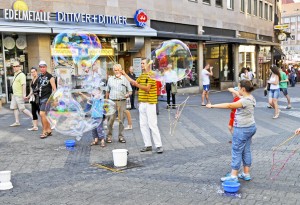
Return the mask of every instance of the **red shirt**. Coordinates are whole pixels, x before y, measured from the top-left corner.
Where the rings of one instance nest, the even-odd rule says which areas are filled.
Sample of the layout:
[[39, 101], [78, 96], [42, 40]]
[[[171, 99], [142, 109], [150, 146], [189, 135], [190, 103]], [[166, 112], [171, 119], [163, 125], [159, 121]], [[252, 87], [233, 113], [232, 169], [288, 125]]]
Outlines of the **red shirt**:
[[[236, 109], [232, 109], [230, 115], [229, 126], [233, 126], [234, 119], [235, 115]], [[234, 97], [233, 102], [237, 102], [240, 98], [238, 97]]]
[[161, 91], [162, 85], [161, 81], [156, 81], [157, 91], [157, 96], [160, 96], [161, 95]]

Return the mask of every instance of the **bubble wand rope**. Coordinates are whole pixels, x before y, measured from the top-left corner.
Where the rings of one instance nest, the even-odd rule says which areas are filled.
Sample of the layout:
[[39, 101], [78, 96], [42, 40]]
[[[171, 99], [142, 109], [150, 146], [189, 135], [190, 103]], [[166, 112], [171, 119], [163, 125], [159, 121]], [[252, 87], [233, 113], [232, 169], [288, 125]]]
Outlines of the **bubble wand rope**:
[[[270, 171], [270, 178], [274, 180], [275, 180], [284, 168], [287, 163], [291, 158], [300, 148], [300, 147], [294, 150], [288, 157], [284, 162], [282, 166], [278, 169], [274, 169], [276, 168], [275, 163], [275, 158], [276, 150], [280, 147], [287, 143], [287, 142], [291, 140], [298, 135], [296, 134], [294, 134], [294, 135], [290, 137], [286, 140], [273, 149], [272, 158], [272, 167]], [[276, 176], [272, 177], [272, 173], [273, 175], [274, 170], [280, 170], [274, 175]]]
[[[175, 120], [173, 123], [171, 122], [170, 111], [169, 109], [169, 116], [170, 126], [170, 130], [169, 132], [172, 137], [176, 128], [177, 122], [178, 122], [182, 112], [185, 107], [186, 104], [188, 99], [189, 99], [189, 95], [187, 98], [187, 99], [180, 104], [179, 105], [176, 111]], [[173, 130], [172, 132], [172, 124], [174, 125]], [[182, 106], [181, 110], [180, 107], [180, 106]]]

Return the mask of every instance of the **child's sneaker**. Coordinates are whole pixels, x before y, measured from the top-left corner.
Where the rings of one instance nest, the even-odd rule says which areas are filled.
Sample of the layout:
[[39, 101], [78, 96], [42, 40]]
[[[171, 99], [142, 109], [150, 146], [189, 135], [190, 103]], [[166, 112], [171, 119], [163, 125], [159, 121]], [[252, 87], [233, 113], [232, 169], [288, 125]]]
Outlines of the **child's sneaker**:
[[251, 178], [250, 174], [240, 173], [242, 174], [238, 174], [238, 178], [242, 179], [246, 181], [250, 181], [251, 179]]
[[226, 176], [221, 178], [222, 183], [223, 182], [228, 181], [239, 182], [238, 179], [239, 178], [231, 175], [226, 175]]

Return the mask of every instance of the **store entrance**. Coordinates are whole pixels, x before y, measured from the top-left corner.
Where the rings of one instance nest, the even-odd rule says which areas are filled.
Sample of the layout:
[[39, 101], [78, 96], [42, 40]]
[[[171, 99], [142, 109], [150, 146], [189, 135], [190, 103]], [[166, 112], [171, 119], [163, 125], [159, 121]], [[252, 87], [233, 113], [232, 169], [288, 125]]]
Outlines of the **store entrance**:
[[[28, 67], [28, 63], [27, 46], [26, 35], [22, 34], [9, 33], [5, 33], [4, 35], [3, 33], [3, 39], [4, 55], [1, 56], [0, 63], [3, 61], [4, 66], [3, 66], [6, 71], [5, 76], [2, 80], [7, 82], [7, 87], [11, 86], [13, 80], [14, 74], [12, 65], [16, 61], [20, 62], [22, 72], [24, 72], [27, 77], [27, 88], [26, 90], [28, 94], [29, 92], [29, 86], [31, 79], [30, 72]], [[5, 85], [6, 84], [2, 82], [2, 93], [6, 93]], [[7, 96], [7, 100], [10, 101], [11, 97], [11, 95], [9, 94], [5, 96]], [[1, 69], [1, 65], [0, 66], [0, 70]]]

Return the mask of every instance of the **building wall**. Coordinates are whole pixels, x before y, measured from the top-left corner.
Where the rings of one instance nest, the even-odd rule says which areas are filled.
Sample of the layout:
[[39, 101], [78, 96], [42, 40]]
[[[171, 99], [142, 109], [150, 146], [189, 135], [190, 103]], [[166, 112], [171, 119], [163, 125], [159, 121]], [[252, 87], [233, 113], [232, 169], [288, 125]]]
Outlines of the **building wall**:
[[[58, 11], [69, 12], [78, 12], [94, 14], [123, 15], [132, 18], [133, 14], [136, 9], [143, 8], [147, 13], [150, 19], [169, 22], [174, 22], [178, 23], [212, 27], [219, 28], [223, 28], [254, 33], [263, 35], [272, 36], [273, 26], [273, 21], [260, 19], [259, 17], [240, 12], [240, 1], [234, 1], [234, 10], [228, 10], [227, 8], [226, 1], [223, 1], [223, 7], [219, 7], [215, 5], [215, 1], [212, 0], [210, 5], [205, 4], [200, 0], [196, 3], [185, 0], [156, 0], [152, 1], [146, 0], [70, 0], [58, 0], [54, 1], [44, 0], [25, 0], [30, 10], [40, 10], [54, 12]], [[11, 8], [15, 0], [6, 0], [4, 1], [0, 1], [0, 8]], [[267, 3], [273, 4], [274, 9], [275, 0], [264, 0], [263, 3], [267, 2]], [[247, 1], [245, 1], [245, 7], [247, 7]]]

